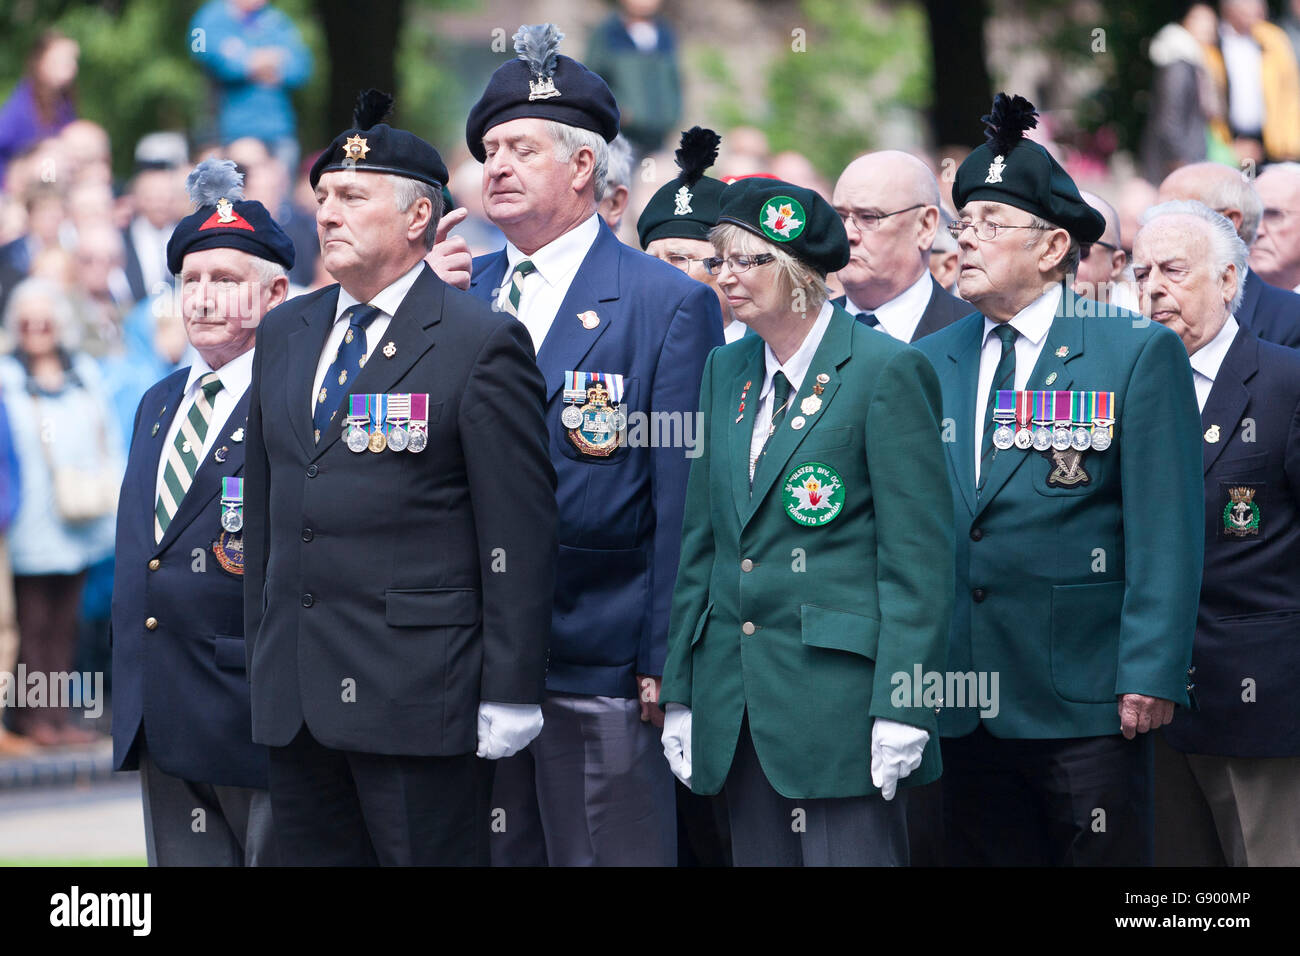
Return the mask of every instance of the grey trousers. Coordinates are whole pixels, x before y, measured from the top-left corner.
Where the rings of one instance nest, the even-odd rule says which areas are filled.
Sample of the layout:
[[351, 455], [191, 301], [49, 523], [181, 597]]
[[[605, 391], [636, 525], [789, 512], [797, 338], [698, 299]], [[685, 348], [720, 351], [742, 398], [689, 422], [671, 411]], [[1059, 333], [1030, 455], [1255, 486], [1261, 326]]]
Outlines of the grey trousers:
[[909, 861], [906, 816], [907, 790], [900, 788], [890, 802], [877, 795], [842, 798], [798, 799], [783, 797], [771, 786], [754, 749], [746, 718], [743, 722], [732, 764], [723, 788], [730, 819], [734, 866], [907, 866]]
[[140, 766], [148, 866], [264, 866], [277, 864], [269, 791], [188, 781], [165, 773], [155, 765], [142, 745]]
[[492, 801], [491, 859], [494, 866], [675, 866], [677, 857], [675, 796], [672, 776], [662, 752], [659, 727], [640, 721], [640, 705], [637, 699], [549, 694], [543, 703], [544, 729], [526, 750], [497, 762]]

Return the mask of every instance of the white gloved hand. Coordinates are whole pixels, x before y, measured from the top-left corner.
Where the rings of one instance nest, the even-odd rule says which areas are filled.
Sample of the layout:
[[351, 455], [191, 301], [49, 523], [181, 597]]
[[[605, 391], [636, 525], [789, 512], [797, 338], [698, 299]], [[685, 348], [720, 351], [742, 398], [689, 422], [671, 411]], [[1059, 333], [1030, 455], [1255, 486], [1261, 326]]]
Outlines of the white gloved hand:
[[535, 704], [516, 704], [493, 702], [480, 702], [477, 721], [477, 757], [493, 760], [511, 756], [528, 745], [541, 731], [544, 723], [541, 707]]
[[893, 800], [899, 780], [907, 776], [920, 766], [924, 749], [929, 739], [929, 731], [911, 725], [877, 717], [873, 722], [871, 745], [871, 774], [873, 784], [881, 790], [882, 797], [886, 800]]
[[678, 703], [667, 703], [665, 710], [664, 726], [661, 738], [664, 752], [673, 773], [683, 784], [689, 788], [692, 774], [692, 753], [691, 749], [692, 717], [690, 708]]

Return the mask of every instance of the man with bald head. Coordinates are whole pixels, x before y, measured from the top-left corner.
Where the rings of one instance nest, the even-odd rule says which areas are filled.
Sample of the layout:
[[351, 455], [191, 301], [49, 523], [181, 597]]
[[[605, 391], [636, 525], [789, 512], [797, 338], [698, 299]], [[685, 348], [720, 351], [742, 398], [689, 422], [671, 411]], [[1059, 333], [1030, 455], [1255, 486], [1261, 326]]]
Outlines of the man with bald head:
[[1300, 164], [1289, 162], [1270, 166], [1256, 179], [1255, 188], [1263, 206], [1258, 235], [1250, 253], [1250, 265], [1263, 280], [1275, 286], [1300, 293]]
[[1246, 270], [1247, 249], [1228, 221], [1198, 202], [1172, 202], [1151, 208], [1135, 243], [1134, 262], [1144, 313], [1178, 333], [1190, 357], [1202, 426], [1206, 535], [1198, 617], [1189, 678], [1199, 707], [1178, 715], [1159, 737], [1155, 750], [1156, 863], [1162, 865], [1295, 865], [1300, 862], [1300, 816], [1280, 810], [1300, 806], [1300, 723], [1296, 722], [1293, 691], [1300, 667], [1295, 596], [1300, 590], [1300, 400], [1300, 354], [1257, 338], [1232, 317], [1241, 297], [1238, 279]]
[[[1210, 162], [1187, 165], [1171, 173], [1160, 185], [1158, 198], [1161, 203], [1176, 200], [1196, 200], [1231, 220], [1236, 232], [1248, 248], [1254, 244], [1260, 224], [1263, 207], [1258, 194], [1244, 174], [1232, 167]], [[1300, 295], [1270, 284], [1248, 267], [1243, 278], [1242, 301], [1235, 312], [1237, 321], [1261, 339], [1300, 349]]]
[[946, 327], [973, 310], [966, 303], [948, 293], [929, 274], [930, 253], [940, 221], [938, 184], [925, 163], [906, 152], [888, 150], [859, 156], [845, 168], [834, 188], [832, 203], [845, 225], [851, 249], [850, 263], [836, 274], [847, 295], [833, 301], [869, 325], [906, 343]]
[[1137, 299], [1125, 280], [1127, 256], [1121, 243], [1118, 213], [1112, 205], [1094, 193], [1081, 191], [1080, 195], [1086, 203], [1101, 214], [1105, 221], [1105, 228], [1100, 239], [1092, 243], [1080, 243], [1080, 257], [1072, 287], [1075, 293], [1103, 304], [1109, 303], [1131, 311], [1137, 311]]

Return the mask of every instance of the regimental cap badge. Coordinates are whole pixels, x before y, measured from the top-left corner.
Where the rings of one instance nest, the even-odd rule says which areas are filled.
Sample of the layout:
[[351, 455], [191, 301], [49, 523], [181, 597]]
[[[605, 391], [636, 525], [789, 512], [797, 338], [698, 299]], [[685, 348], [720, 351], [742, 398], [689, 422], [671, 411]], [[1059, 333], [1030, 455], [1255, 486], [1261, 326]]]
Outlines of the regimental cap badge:
[[223, 196], [217, 201], [216, 205], [218, 220], [221, 224], [229, 224], [235, 222], [235, 216], [232, 202], [227, 198]]
[[681, 186], [674, 196], [674, 215], [680, 216], [692, 214], [693, 210], [690, 204], [693, 194], [686, 186]]
[[522, 25], [513, 37], [516, 55], [527, 64], [532, 75], [529, 84], [529, 102], [561, 96], [554, 84], [554, 73], [556, 69], [559, 42], [565, 37], [553, 24]]
[[779, 196], [768, 199], [762, 206], [760, 212], [760, 225], [764, 233], [770, 238], [779, 242], [788, 242], [794, 240], [803, 232], [806, 222], [806, 214], [800, 203], [791, 197]]
[[346, 140], [344, 146], [345, 159], [354, 162], [364, 159], [370, 149], [367, 139], [359, 135], [353, 135]]
[[1002, 175], [1006, 168], [1003, 155], [996, 155], [994, 159], [989, 166], [985, 184], [998, 184], [1002, 182]]
[[255, 231], [254, 227], [234, 209], [234, 203], [244, 201], [243, 184], [244, 177], [232, 160], [209, 159], [199, 164], [187, 177], [186, 184], [187, 194], [197, 210], [212, 206], [216, 209], [198, 228], [198, 232], [215, 228], [230, 228]]

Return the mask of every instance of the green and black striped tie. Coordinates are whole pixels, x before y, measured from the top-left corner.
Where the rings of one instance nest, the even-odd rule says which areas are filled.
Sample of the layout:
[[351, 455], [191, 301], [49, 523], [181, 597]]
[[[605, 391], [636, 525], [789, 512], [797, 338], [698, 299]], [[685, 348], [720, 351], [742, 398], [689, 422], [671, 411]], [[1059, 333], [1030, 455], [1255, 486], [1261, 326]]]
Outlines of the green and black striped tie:
[[977, 485], [977, 492], [982, 491], [988, 475], [992, 461], [996, 454], [993, 442], [993, 433], [995, 429], [994, 412], [996, 405], [996, 397], [999, 390], [1014, 389], [1015, 371], [1015, 351], [1014, 344], [1019, 332], [1008, 324], [996, 326], [993, 331], [1001, 340], [1001, 355], [990, 386], [986, 404], [980, 463], [980, 475]]
[[206, 437], [212, 418], [214, 396], [224, 387], [216, 372], [208, 372], [199, 381], [200, 389], [172, 444], [166, 449], [167, 463], [165, 467], [162, 487], [155, 507], [155, 541], [160, 542], [190, 487], [198, 468]]

